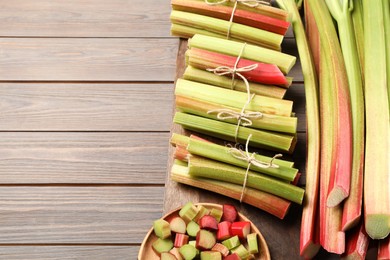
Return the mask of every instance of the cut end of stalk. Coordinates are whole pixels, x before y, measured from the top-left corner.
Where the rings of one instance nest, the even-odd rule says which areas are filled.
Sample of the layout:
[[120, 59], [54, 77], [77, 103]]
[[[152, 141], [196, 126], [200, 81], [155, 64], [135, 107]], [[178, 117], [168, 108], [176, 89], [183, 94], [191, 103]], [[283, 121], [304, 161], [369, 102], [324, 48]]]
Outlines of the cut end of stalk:
[[340, 204], [343, 200], [347, 198], [349, 194], [342, 188], [340, 187], [334, 187], [330, 192], [328, 195], [327, 202], [327, 207], [334, 207]]
[[311, 241], [305, 245], [301, 245], [301, 248], [300, 255], [306, 259], [313, 259], [316, 254], [317, 254], [321, 247], [319, 244], [316, 244]]
[[387, 237], [389, 235], [390, 231], [390, 216], [386, 214], [377, 214], [373, 215], [366, 215], [365, 220], [365, 226], [367, 234], [373, 239], [383, 239]]
[[351, 229], [352, 228], [356, 226], [359, 222], [361, 218], [361, 215], [357, 215], [355, 218], [351, 219], [348, 220], [348, 221], [344, 219], [344, 215], [342, 221], [342, 231], [344, 231], [344, 232]]

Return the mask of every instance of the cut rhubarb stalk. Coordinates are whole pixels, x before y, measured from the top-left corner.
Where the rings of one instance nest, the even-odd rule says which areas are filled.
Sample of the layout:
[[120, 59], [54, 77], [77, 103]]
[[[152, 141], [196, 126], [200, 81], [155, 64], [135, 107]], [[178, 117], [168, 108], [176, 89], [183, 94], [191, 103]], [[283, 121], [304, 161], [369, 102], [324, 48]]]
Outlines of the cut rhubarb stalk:
[[249, 259], [247, 258], [251, 255], [250, 254], [248, 251], [243, 245], [239, 245], [238, 247], [231, 249], [231, 253], [236, 254], [238, 254], [241, 259]]
[[389, 163], [390, 145], [390, 110], [388, 97], [390, 97], [387, 89], [388, 75], [386, 75], [386, 46], [383, 19], [383, 8], [382, 1], [371, 1], [363, 0], [364, 33], [365, 67], [365, 92], [366, 130], [366, 144], [365, 157], [364, 180], [364, 203], [365, 225], [366, 231], [371, 238], [376, 239], [382, 239], [388, 236], [390, 232], [390, 167]]
[[[245, 169], [199, 157], [193, 156], [189, 162], [189, 172], [190, 176], [208, 178], [242, 185], [247, 171]], [[302, 204], [304, 190], [298, 187], [257, 173], [250, 171], [249, 170], [247, 178], [247, 186], [256, 189], [273, 194], [299, 204]]]
[[189, 240], [189, 245], [192, 245], [196, 250], [196, 258], [200, 255], [200, 251], [197, 249], [196, 248], [196, 240], [191, 240], [190, 242]]
[[353, 229], [352, 231], [353, 232], [348, 234], [346, 244], [346, 248], [345, 252], [341, 257], [342, 259], [351, 260], [358, 260], [358, 259], [362, 260], [366, 259], [366, 255], [370, 240], [366, 232], [365, 233], [364, 225], [361, 224], [361, 225]]
[[[278, 66], [284, 74], [288, 74], [288, 73], [296, 62], [296, 57], [273, 50], [258, 46], [249, 44], [247, 44], [243, 53], [241, 57], [245, 59], [255, 60], [256, 61], [265, 63], [274, 64]], [[237, 57], [240, 53], [243, 46], [243, 43], [208, 36], [196, 34], [188, 42], [189, 48], [198, 48], [221, 53]]]
[[198, 211], [198, 210], [195, 205], [194, 206], [192, 202], [187, 202], [187, 204], [185, 204], [179, 212], [179, 216], [187, 223], [191, 221], [196, 215]]
[[194, 246], [187, 244], [185, 245], [183, 245], [179, 250], [180, 254], [182, 255], [185, 260], [190, 260], [195, 258], [197, 254], [196, 248]]
[[180, 248], [181, 247], [186, 244], [188, 244], [189, 238], [189, 236], [184, 234], [178, 233], [177, 233], [175, 237], [174, 247]]
[[228, 248], [230, 250], [239, 246], [240, 244], [241, 246], [241, 243], [238, 237], [239, 236], [234, 236], [226, 240], [222, 241], [222, 244]]
[[390, 259], [390, 237], [387, 237], [386, 239], [379, 241], [378, 252], [378, 260], [386, 260]]
[[179, 248], [175, 248], [175, 247], [173, 248], [168, 252], [175, 256], [177, 260], [183, 260], [183, 258], [180, 253], [179, 250]]
[[[183, 75], [184, 79], [197, 82], [229, 89], [232, 89], [232, 79], [227, 77], [222, 77], [210, 72], [192, 67], [188, 65]], [[267, 96], [275, 98], [282, 99], [285, 95], [287, 89], [277, 86], [260, 84], [251, 82], [249, 83], [250, 89], [250, 93], [258, 95]], [[247, 92], [247, 87], [244, 81], [240, 78], [236, 76], [234, 84], [234, 90], [242, 92]]]
[[231, 223], [230, 221], [223, 221], [219, 223], [218, 224], [217, 239], [218, 241], [225, 240], [231, 237], [230, 229]]
[[170, 17], [171, 22], [176, 24], [189, 26], [190, 27], [199, 28], [203, 30], [227, 36], [229, 28], [230, 28], [229, 34], [232, 38], [265, 47], [270, 49], [279, 50], [283, 39], [282, 35], [263, 30], [233, 22], [231, 26], [229, 21], [224, 20], [206, 16], [193, 13], [172, 10]]
[[200, 256], [201, 260], [222, 260], [222, 256], [220, 252], [216, 251], [204, 251], [200, 253]]
[[[234, 13], [234, 21], [237, 23], [261, 29], [283, 35], [285, 35], [290, 23], [284, 20], [278, 19], [251, 11], [244, 10], [237, 8]], [[202, 1], [171, 0], [171, 3], [174, 10], [190, 12], [196, 13], [220, 19], [226, 20], [230, 20], [233, 9], [231, 6], [219, 5], [209, 5]]]
[[[319, 115], [318, 88], [316, 71], [311, 52], [315, 48], [310, 48], [308, 41], [305, 34], [305, 30], [298, 10], [295, 1], [291, 0], [276, 1], [282, 2], [291, 16], [291, 21], [293, 28], [301, 63], [304, 79], [306, 103], [307, 131], [306, 178], [306, 182], [304, 202], [301, 225], [300, 240], [300, 254], [306, 258], [313, 258], [319, 249], [319, 245], [315, 245], [314, 239], [316, 227], [315, 224], [318, 200], [319, 171], [320, 153], [320, 130]], [[306, 8], [305, 9], [305, 15], [311, 11]], [[312, 25], [307, 21], [307, 28]]]
[[176, 146], [175, 150], [174, 151], [174, 158], [181, 161], [188, 161], [188, 159], [190, 155], [186, 148], [181, 146]]
[[172, 219], [169, 224], [170, 226], [171, 231], [177, 233], [185, 234], [186, 232], [186, 225], [185, 221], [181, 218], [180, 217], [176, 217]]
[[234, 205], [226, 204], [223, 205], [223, 210], [222, 221], [226, 221], [233, 222], [237, 219], [238, 213]]
[[252, 233], [247, 235], [248, 251], [251, 254], [255, 254], [259, 252], [258, 245], [258, 241], [257, 237], [258, 235], [256, 233]]
[[190, 221], [187, 225], [187, 229], [186, 230], [189, 236], [194, 237], [196, 237], [197, 234], [200, 229], [199, 225], [195, 222], [194, 221]]
[[209, 230], [214, 231], [218, 230], [218, 223], [216, 219], [213, 216], [209, 215], [204, 215], [203, 217], [199, 219], [198, 223], [201, 229], [205, 229]]
[[174, 146], [176, 146], [187, 147], [190, 137], [188, 136], [183, 135], [175, 133], [172, 133], [171, 140], [170, 138], [170, 143]]
[[241, 260], [240, 256], [238, 254], [234, 253], [235, 254], [228, 255], [228, 256], [223, 259], [225, 260]]
[[[245, 143], [250, 135], [252, 135], [249, 145], [252, 146], [263, 148], [278, 152], [292, 153], [295, 148], [296, 142], [296, 135], [289, 135], [281, 133], [265, 131], [263, 130], [251, 129], [246, 127], [240, 126], [238, 131], [237, 138], [240, 143]], [[178, 124], [179, 124], [185, 129], [194, 131], [230, 141], [234, 142], [236, 134], [236, 125], [192, 115], [179, 112], [176, 112], [173, 121]]]
[[152, 246], [155, 251], [159, 254], [163, 253], [164, 252], [169, 252], [173, 247], [173, 243], [171, 239], [170, 238], [164, 239], [158, 238], [157, 240], [153, 242]]
[[[242, 185], [238, 185], [222, 181], [207, 179], [209, 178], [197, 178], [189, 175], [187, 166], [182, 165], [175, 163], [171, 170], [171, 179], [178, 182], [214, 192], [239, 200], [242, 192]], [[285, 217], [291, 205], [289, 201], [273, 195], [247, 187], [242, 201], [253, 206], [261, 209], [281, 219]], [[210, 215], [214, 216], [218, 220], [222, 215], [222, 210], [215, 210], [211, 209]]]
[[237, 236], [242, 239], [246, 239], [248, 234], [250, 233], [251, 223], [247, 221], [241, 221], [237, 222], [233, 222], [231, 225], [230, 230], [232, 236], [238, 235]]
[[168, 252], [164, 252], [162, 253], [161, 254], [160, 259], [163, 260], [177, 260], [176, 256]]
[[[247, 59], [240, 58], [240, 59], [237, 65], [237, 68], [245, 67], [254, 65], [258, 66], [252, 70], [245, 72], [240, 72], [248, 81], [253, 82], [265, 84], [271, 84], [286, 87], [290, 86], [285, 76], [277, 66], [273, 64], [262, 63]], [[196, 48], [192, 48], [186, 51], [186, 62], [187, 64], [196, 68], [205, 70], [210, 69], [214, 69], [223, 66], [234, 68], [237, 61], [237, 57], [219, 53]], [[232, 78], [232, 75], [227, 74], [226, 77]]]
[[218, 222], [220, 222], [222, 217], [223, 211], [217, 208], [212, 208], [210, 212], [210, 215], [214, 217]]
[[200, 250], [208, 250], [212, 248], [215, 244], [216, 243], [216, 239], [215, 235], [211, 232], [207, 230], [203, 230], [201, 229], [198, 233], [196, 237], [196, 248]]
[[[214, 86], [182, 79], [178, 79], [176, 83], [175, 95], [196, 99], [203, 101], [235, 108], [242, 109], [248, 99], [248, 95], [249, 94], [229, 89], [219, 88]], [[251, 100], [251, 102], [246, 109], [252, 111], [257, 111], [268, 115], [291, 116], [293, 106], [293, 102], [289, 100], [284, 100], [261, 96], [254, 96]]]
[[223, 257], [226, 257], [229, 253], [229, 249], [227, 247], [220, 243], [216, 243], [211, 250], [212, 251], [216, 251], [220, 252]]
[[165, 239], [171, 236], [171, 233], [170, 224], [166, 221], [162, 219], [157, 219], [159, 220], [155, 220], [153, 226], [155, 235], [160, 238], [163, 239]]
[[[218, 161], [234, 165], [239, 166], [246, 169], [248, 166], [248, 162], [246, 161], [235, 158], [231, 153], [231, 148], [224, 146], [211, 143], [207, 143], [191, 138], [188, 145], [187, 149], [191, 154], [196, 155]], [[273, 167], [264, 168], [251, 165], [250, 168], [251, 170], [266, 174], [272, 176], [276, 178], [281, 179], [288, 181], [293, 181], [298, 173], [298, 170], [293, 168], [289, 167], [282, 166], [278, 164], [280, 160], [275, 159], [272, 163], [279, 166], [277, 168]], [[254, 158], [260, 162], [270, 163], [272, 159], [271, 157], [263, 156], [256, 154], [255, 153]], [[249, 153], [249, 156], [252, 156], [252, 153]]]
[[[242, 109], [235, 108], [206, 101], [203, 101], [189, 97], [179, 96], [181, 95], [176, 95], [176, 99], [175, 103], [178, 110], [182, 112], [196, 115], [212, 119], [237, 124], [239, 121], [235, 118], [225, 118], [222, 120], [218, 118], [219, 112], [224, 110], [234, 112], [239, 115]], [[297, 117], [291, 117], [266, 114], [263, 114], [257, 118], [250, 118], [252, 124], [249, 126], [250, 128], [267, 130], [290, 134], [295, 134], [297, 130]], [[250, 113], [255, 112], [246, 110], [245, 113]], [[209, 112], [214, 111], [216, 112]]]
[[[194, 217], [193, 221], [198, 222], [203, 216], [208, 215], [209, 215], [210, 212], [211, 211], [207, 209], [207, 208], [202, 205], [197, 205], [198, 210], [198, 214]], [[203, 140], [202, 142], [204, 142]]]

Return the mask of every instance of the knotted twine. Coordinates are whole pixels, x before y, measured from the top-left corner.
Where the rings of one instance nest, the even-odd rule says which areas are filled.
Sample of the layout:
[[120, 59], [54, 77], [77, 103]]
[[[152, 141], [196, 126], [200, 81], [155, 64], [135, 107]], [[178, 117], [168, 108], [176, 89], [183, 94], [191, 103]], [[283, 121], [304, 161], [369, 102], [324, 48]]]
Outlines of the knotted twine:
[[237, 68], [238, 64], [240, 60], [246, 45], [246, 42], [241, 49], [233, 68], [226, 66], [221, 66], [214, 69], [207, 69], [207, 71], [214, 72], [217, 76], [222, 76], [232, 74], [232, 86], [234, 86], [234, 81], [236, 75], [240, 77], [244, 82], [246, 87], [247, 93], [247, 100], [240, 112], [235, 111], [230, 109], [219, 109], [211, 110], [206, 113], [210, 114], [213, 113], [217, 113], [217, 118], [220, 120], [237, 119], [237, 124], [235, 132], [235, 142], [238, 143], [238, 133], [240, 125], [247, 126], [251, 126], [252, 122], [251, 118], [255, 119], [260, 118], [264, 115], [260, 112], [254, 112], [244, 113], [247, 107], [255, 95], [250, 93], [250, 86], [248, 80], [240, 73], [244, 72], [248, 72], [257, 68], [258, 64], [254, 64], [239, 68]]
[[266, 1], [258, 0], [227, 0], [213, 1], [205, 0], [205, 3], [209, 5], [219, 5], [228, 2], [234, 2], [234, 4], [233, 8], [229, 22], [229, 25], [227, 33], [227, 39], [231, 38], [230, 37], [230, 33], [233, 22], [234, 15], [237, 8], [238, 3], [240, 3], [249, 7], [251, 7], [253, 8], [258, 6], [262, 4], [263, 5], [270, 5], [270, 3]]
[[279, 166], [275, 164], [273, 164], [273, 161], [277, 158], [282, 157], [282, 154], [276, 154], [268, 163], [257, 160], [255, 157], [258, 154], [253, 152], [251, 156], [248, 150], [249, 142], [252, 136], [252, 134], [250, 134], [247, 139], [245, 147], [245, 151], [242, 150], [234, 147], [231, 147], [228, 151], [231, 155], [237, 159], [242, 160], [248, 162], [248, 164], [245, 175], [242, 190], [240, 197], [240, 203], [241, 203], [244, 196], [247, 183], [248, 175], [251, 165], [253, 165], [257, 167], [266, 169], [267, 168], [279, 168]]

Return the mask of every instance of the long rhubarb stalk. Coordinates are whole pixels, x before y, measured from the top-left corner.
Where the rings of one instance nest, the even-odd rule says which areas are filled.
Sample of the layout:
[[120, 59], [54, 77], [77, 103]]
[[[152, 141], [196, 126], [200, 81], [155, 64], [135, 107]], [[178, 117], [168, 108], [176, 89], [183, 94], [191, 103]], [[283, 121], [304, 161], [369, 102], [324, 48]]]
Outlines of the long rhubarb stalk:
[[387, 86], [388, 96], [389, 110], [390, 108], [390, 1], [388, 0], [382, 0], [383, 6], [383, 17], [384, 21], [383, 22], [385, 34], [386, 57], [387, 79]]
[[332, 86], [337, 93], [333, 104], [337, 112], [335, 113], [336, 119], [335, 126], [337, 130], [336, 135], [335, 151], [337, 155], [336, 158], [335, 168], [331, 170], [329, 190], [327, 205], [333, 207], [339, 204], [349, 195], [352, 163], [352, 125], [350, 101], [347, 76], [341, 50], [336, 31], [333, 24], [332, 18], [324, 1], [319, 1], [309, 0], [310, 8], [314, 15], [319, 32], [321, 43], [326, 52], [325, 59], [329, 59], [328, 66], [330, 71], [330, 75], [334, 78], [334, 86]]
[[319, 173], [320, 149], [320, 136], [319, 113], [317, 77], [308, 41], [305, 34], [305, 31], [298, 9], [294, 0], [283, 0], [277, 2], [282, 4], [287, 11], [291, 14], [291, 19], [300, 57], [305, 86], [307, 126], [307, 143], [306, 166], [306, 182], [304, 202], [301, 225], [300, 242], [300, 254], [306, 258], [312, 258], [319, 251], [319, 245], [315, 245], [316, 216], [318, 197]]
[[351, 14], [353, 10], [353, 5], [352, 0], [343, 0], [342, 3], [336, 1], [326, 0], [329, 9], [336, 21], [338, 25], [340, 41], [348, 78], [351, 101], [353, 132], [353, 143], [352, 172], [350, 188], [350, 193], [344, 204], [342, 225], [344, 231], [347, 230], [357, 224], [361, 216], [362, 200], [363, 178], [364, 148], [364, 106], [363, 85], [355, 37]]
[[366, 255], [368, 248], [370, 240], [366, 232], [363, 224], [359, 224], [361, 225], [357, 227], [352, 231], [353, 232], [348, 234], [346, 244], [346, 249], [344, 253], [342, 254], [341, 259], [348, 260], [364, 260], [366, 257]]
[[[250, 11], [237, 8], [234, 13], [234, 22], [245, 25], [284, 35], [285, 35], [290, 23], [284, 20], [278, 19], [265, 15], [254, 12], [251, 9]], [[195, 13], [212, 17], [224, 20], [230, 20], [233, 11], [233, 7], [224, 5], [209, 5], [203, 1], [189, 0], [171, 0], [172, 9], [175, 10]]]
[[[222, 181], [214, 180], [206, 178], [198, 178], [188, 174], [188, 167], [177, 164], [174, 164], [171, 170], [171, 179], [174, 181], [195, 187], [207, 190], [238, 200], [240, 199], [241, 195], [242, 186]], [[290, 207], [291, 202], [271, 194], [251, 188], [246, 188], [245, 195], [243, 198], [243, 202], [263, 210], [281, 219], [285, 217]]]
[[197, 28], [227, 36], [228, 34], [237, 39], [250, 43], [266, 47], [272, 49], [276, 50], [280, 50], [280, 46], [283, 39], [282, 35], [270, 32], [252, 27], [240, 24], [234, 22], [230, 24], [231, 22], [202, 15], [186, 12], [172, 10], [170, 17], [171, 22]]
[[[286, 78], [277, 66], [273, 64], [262, 63], [251, 60], [241, 58], [237, 64], [237, 69], [244, 67], [251, 66], [258, 66], [251, 69], [251, 70], [240, 72], [248, 81], [257, 83], [279, 85], [279, 86], [288, 87], [289, 83]], [[196, 48], [190, 48], [186, 53], [186, 63], [194, 67], [205, 70], [210, 69], [214, 69], [224, 66], [233, 69], [237, 60], [237, 57], [219, 53]], [[232, 77], [230, 74], [225, 75], [230, 78]]]
[[[192, 67], [188, 65], [183, 75], [184, 79], [197, 82], [229, 89], [232, 89], [232, 79], [227, 77], [223, 77], [216, 75], [212, 72], [210, 72]], [[280, 87], [269, 85], [265, 85], [251, 82], [249, 83], [250, 93], [265, 96], [282, 99], [286, 93], [286, 89]], [[236, 78], [235, 80], [233, 89], [237, 91], [243, 92], [247, 92], [247, 88], [245, 83], [241, 78]]]
[[353, 0], [353, 9], [351, 14], [354, 30], [355, 38], [357, 49], [362, 78], [364, 79], [364, 38], [363, 17], [363, 13], [362, 0]]
[[[266, 63], [274, 64], [278, 66], [284, 74], [288, 73], [296, 62], [296, 57], [273, 50], [268, 49], [263, 47], [247, 44], [241, 56], [242, 58], [256, 61]], [[202, 35], [194, 35], [188, 42], [189, 48], [198, 48], [233, 56], [237, 57], [240, 53], [243, 47], [243, 43], [208, 36]]]
[[[191, 137], [188, 145], [187, 149], [191, 154], [196, 155], [217, 161], [222, 162], [233, 165], [238, 166], [245, 169], [248, 167], [248, 162], [244, 160], [234, 157], [231, 150], [232, 148], [202, 141], [197, 140]], [[258, 172], [280, 179], [289, 181], [293, 181], [296, 177], [299, 171], [296, 169], [279, 165], [277, 161], [273, 161], [272, 164], [277, 165], [277, 167], [258, 167], [251, 163], [250, 170]], [[272, 162], [272, 158], [267, 157], [256, 154], [254, 157], [257, 161], [266, 164]], [[252, 152], [248, 154], [252, 157]]]
[[[189, 161], [189, 175], [197, 177], [207, 178], [243, 185], [246, 171], [245, 169], [203, 158], [192, 156]], [[293, 185], [261, 174], [249, 171], [246, 186], [272, 194], [299, 204], [301, 204], [303, 199], [304, 191], [303, 189]]]
[[[221, 88], [219, 88], [209, 85], [182, 79], [178, 79], [176, 83], [175, 94], [181, 96], [188, 97], [204, 101], [241, 109], [244, 107], [248, 99], [247, 93]], [[282, 100], [258, 95], [253, 97], [249, 105], [247, 105], [246, 110], [255, 111], [272, 115], [287, 116], [291, 116], [292, 112], [293, 102], [288, 100]]]
[[382, 239], [389, 235], [390, 231], [390, 162], [389, 158], [390, 150], [390, 123], [389, 106], [387, 86], [385, 36], [383, 20], [383, 5], [382, 1], [375, 1], [363, 0], [365, 52], [365, 97], [366, 119], [366, 146], [365, 159], [364, 182], [364, 199], [365, 221], [366, 230], [369, 236], [374, 239]]
[[[200, 116], [216, 120], [220, 120], [234, 124], [238, 123], [238, 118], [231, 118], [227, 117], [222, 119], [218, 118], [218, 113], [210, 113], [210, 111], [230, 111], [239, 114], [241, 109], [233, 108], [209, 102], [206, 102], [191, 98], [188, 97], [176, 96], [176, 102], [175, 100], [176, 107], [179, 111]], [[248, 118], [251, 122], [250, 128], [267, 130], [272, 131], [290, 134], [295, 134], [297, 130], [297, 118], [295, 117], [278, 116], [274, 115], [262, 114], [262, 116], [257, 118]], [[251, 111], [246, 111], [246, 113], [254, 113]]]
[[390, 237], [387, 237], [387, 238], [380, 241], [379, 242], [378, 251], [378, 255], [377, 259], [380, 260], [386, 260], [390, 259]]
[[[179, 112], [176, 112], [173, 122], [182, 125], [183, 128], [201, 133], [234, 142], [236, 138], [236, 125], [214, 120], [192, 115]], [[253, 138], [250, 141], [250, 145], [275, 151], [278, 151], [290, 153], [294, 150], [296, 143], [296, 137], [289, 135], [247, 128], [239, 126], [237, 137], [238, 141], [245, 143], [251, 133]]]

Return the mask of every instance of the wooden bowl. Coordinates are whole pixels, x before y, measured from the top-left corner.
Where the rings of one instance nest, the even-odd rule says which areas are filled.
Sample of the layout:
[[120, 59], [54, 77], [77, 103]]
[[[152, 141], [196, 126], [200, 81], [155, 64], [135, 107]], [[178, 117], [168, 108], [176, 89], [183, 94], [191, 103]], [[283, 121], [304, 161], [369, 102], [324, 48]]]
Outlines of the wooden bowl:
[[[158, 254], [153, 250], [152, 245], [157, 238], [155, 235], [152, 227], [147, 234], [141, 246], [138, 256], [138, 260], [159, 260], [160, 258]], [[259, 249], [260, 252], [255, 255], [255, 259], [264, 260], [269, 260], [271, 259], [268, 247], [264, 238], [260, 232], [255, 225], [246, 217], [240, 213], [238, 215], [239, 221], [250, 221], [251, 223], [251, 233], [257, 233], [258, 237]], [[173, 218], [177, 216], [181, 208], [177, 208], [162, 217], [169, 222]], [[198, 203], [194, 205], [202, 205], [208, 209], [217, 208], [222, 210], [222, 205], [209, 203]]]

